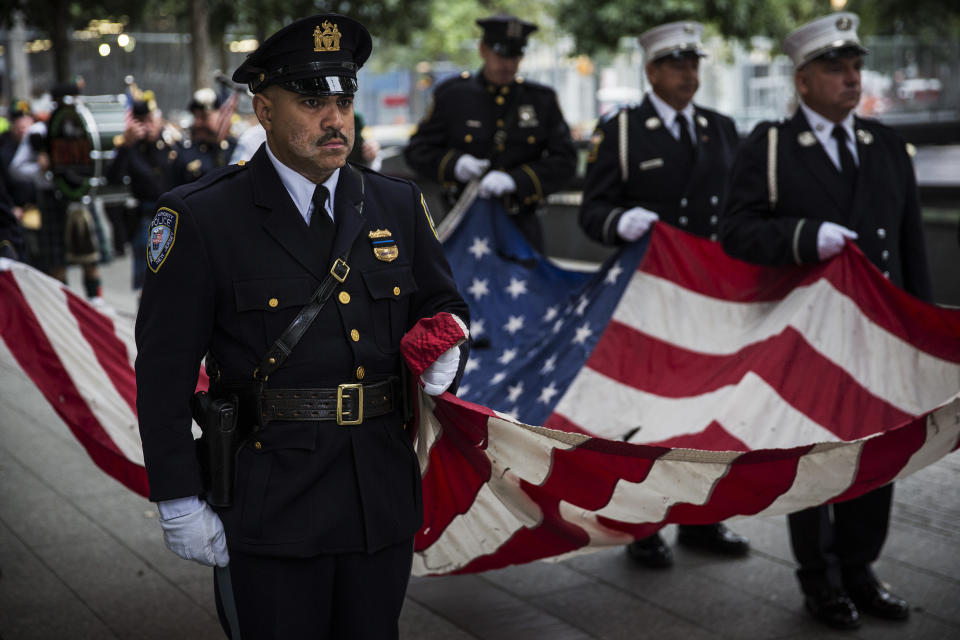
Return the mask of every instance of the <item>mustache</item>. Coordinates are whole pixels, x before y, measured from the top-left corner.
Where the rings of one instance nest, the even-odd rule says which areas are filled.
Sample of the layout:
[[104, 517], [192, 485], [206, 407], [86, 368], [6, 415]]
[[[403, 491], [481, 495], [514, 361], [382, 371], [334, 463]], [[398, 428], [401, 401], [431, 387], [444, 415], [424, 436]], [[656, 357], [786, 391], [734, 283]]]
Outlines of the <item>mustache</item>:
[[338, 138], [343, 141], [344, 144], [348, 144], [348, 139], [340, 130], [332, 129], [329, 131], [316, 141], [316, 146], [321, 146], [334, 139]]

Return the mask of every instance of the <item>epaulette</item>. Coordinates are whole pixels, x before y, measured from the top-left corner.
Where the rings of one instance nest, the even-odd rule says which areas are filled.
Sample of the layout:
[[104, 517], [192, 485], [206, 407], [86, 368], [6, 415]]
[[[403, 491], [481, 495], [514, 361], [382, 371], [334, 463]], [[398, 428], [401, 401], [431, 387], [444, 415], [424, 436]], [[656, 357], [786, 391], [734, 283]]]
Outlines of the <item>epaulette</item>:
[[238, 173], [245, 170], [245, 162], [243, 163], [233, 164], [218, 168], [206, 174], [195, 181], [179, 186], [176, 190], [180, 196], [184, 198], [192, 194], [207, 188], [218, 182]]
[[350, 163], [351, 167], [366, 174], [377, 177], [382, 178], [405, 185], [411, 185], [415, 184], [411, 180], [382, 173], [364, 165]]
[[434, 93], [440, 92], [446, 89], [446, 88], [460, 84], [465, 81], [469, 80], [472, 76], [471, 72], [467, 71], [462, 71], [460, 74], [448, 77], [435, 86]]

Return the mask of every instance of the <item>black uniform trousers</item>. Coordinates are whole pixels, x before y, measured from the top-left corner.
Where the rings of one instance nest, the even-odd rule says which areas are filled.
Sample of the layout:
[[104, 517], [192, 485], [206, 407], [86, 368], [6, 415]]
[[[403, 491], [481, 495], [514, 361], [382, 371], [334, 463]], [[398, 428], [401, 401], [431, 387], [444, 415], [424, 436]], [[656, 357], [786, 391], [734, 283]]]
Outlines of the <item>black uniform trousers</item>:
[[[275, 557], [231, 551], [228, 570], [239, 626], [239, 637], [245, 640], [346, 640], [390, 640], [398, 637], [398, 622], [412, 565], [413, 543], [412, 538], [371, 553], [361, 552], [320, 555], [308, 558]], [[214, 571], [217, 611], [228, 638], [233, 638], [225, 597], [222, 573]]]
[[796, 572], [804, 594], [814, 594], [827, 588], [853, 585], [874, 580], [870, 566], [879, 556], [887, 535], [893, 488], [892, 483], [853, 499], [842, 502], [814, 507], [788, 515], [792, 548], [800, 567]]

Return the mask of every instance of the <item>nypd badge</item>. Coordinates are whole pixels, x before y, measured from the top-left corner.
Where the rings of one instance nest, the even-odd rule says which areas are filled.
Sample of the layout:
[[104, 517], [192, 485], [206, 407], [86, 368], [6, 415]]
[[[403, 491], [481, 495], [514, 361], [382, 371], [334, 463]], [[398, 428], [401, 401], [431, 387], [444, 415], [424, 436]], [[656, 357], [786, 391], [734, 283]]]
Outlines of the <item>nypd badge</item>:
[[164, 207], [158, 210], [150, 225], [147, 252], [147, 262], [149, 267], [155, 274], [160, 268], [168, 256], [174, 243], [178, 224], [179, 214], [171, 209]]
[[372, 246], [374, 255], [378, 260], [386, 262], [391, 262], [398, 257], [398, 248], [394, 240], [390, 231], [386, 229], [377, 229], [368, 233]]

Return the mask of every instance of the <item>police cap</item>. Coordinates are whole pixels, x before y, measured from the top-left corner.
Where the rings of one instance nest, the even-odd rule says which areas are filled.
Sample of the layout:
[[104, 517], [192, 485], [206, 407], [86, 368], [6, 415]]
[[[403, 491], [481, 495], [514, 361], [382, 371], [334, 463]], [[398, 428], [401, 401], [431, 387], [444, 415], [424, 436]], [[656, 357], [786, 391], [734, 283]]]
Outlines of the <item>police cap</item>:
[[188, 105], [188, 110], [192, 111], [197, 110], [213, 110], [219, 108], [222, 102], [216, 92], [210, 88], [202, 88], [195, 91]]
[[863, 54], [869, 52], [860, 41], [857, 31], [859, 20], [858, 15], [847, 12], [840, 12], [818, 18], [794, 30], [785, 38], [782, 47], [798, 69], [816, 58], [832, 58]]
[[372, 44], [371, 35], [361, 23], [346, 16], [330, 13], [300, 19], [274, 33], [249, 55], [231, 77], [234, 82], [247, 84], [252, 93], [257, 93], [272, 85], [277, 85], [299, 94], [316, 96], [355, 93], [357, 89], [357, 72], [370, 55]]
[[509, 57], [518, 57], [523, 55], [529, 34], [539, 28], [534, 24], [508, 14], [499, 14], [475, 21], [483, 30], [483, 36], [482, 41], [500, 56]]
[[646, 60], [651, 62], [667, 58], [702, 57], [706, 56], [701, 40], [704, 27], [701, 23], [690, 21], [681, 21], [660, 25], [645, 32], [639, 36], [638, 40], [643, 49]]

